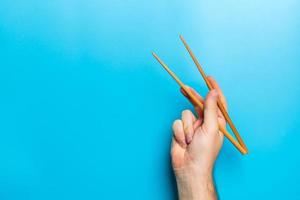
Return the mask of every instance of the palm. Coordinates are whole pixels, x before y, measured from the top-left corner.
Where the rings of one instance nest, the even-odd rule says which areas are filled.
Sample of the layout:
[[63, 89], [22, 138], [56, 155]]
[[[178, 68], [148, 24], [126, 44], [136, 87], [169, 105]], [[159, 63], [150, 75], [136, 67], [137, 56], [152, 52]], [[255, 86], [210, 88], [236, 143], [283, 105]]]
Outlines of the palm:
[[[206, 128], [202, 125], [201, 125], [197, 127], [196, 126], [193, 139], [190, 144], [187, 145], [187, 147], [182, 147], [182, 146], [178, 144], [174, 144], [174, 146], [172, 150], [172, 158], [173, 168], [176, 169], [180, 169], [185, 167], [188, 166], [196, 164], [197, 165], [206, 164], [201, 162], [202, 159], [203, 161], [203, 157], [209, 157], [204, 160], [210, 159], [208, 160], [214, 160], [218, 153], [213, 149], [220, 149], [222, 145], [223, 141], [223, 135], [220, 131], [218, 134], [214, 134], [214, 137], [212, 137], [207, 133]], [[225, 123], [223, 118], [220, 117], [219, 120], [220, 123], [223, 124]], [[203, 120], [199, 119], [195, 122], [198, 123]], [[218, 148], [211, 148], [212, 146], [216, 146]], [[205, 155], [214, 155], [212, 156], [207, 156]]]

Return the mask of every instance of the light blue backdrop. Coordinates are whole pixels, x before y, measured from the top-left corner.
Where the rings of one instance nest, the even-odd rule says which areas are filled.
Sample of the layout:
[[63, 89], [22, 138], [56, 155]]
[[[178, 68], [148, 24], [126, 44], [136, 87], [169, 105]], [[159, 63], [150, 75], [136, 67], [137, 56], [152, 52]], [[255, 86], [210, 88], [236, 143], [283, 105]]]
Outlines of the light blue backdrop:
[[200, 60], [206, 71], [219, 81], [228, 99], [231, 116], [249, 147], [250, 154], [242, 157], [226, 139], [215, 169], [215, 177], [219, 195], [223, 200], [242, 199], [300, 199], [299, 185], [300, 177], [299, 169], [300, 165], [299, 147], [300, 137], [299, 103], [300, 93], [300, 2], [296, 0], [262, 1], [173, 1], [69, 0], [38, 1], [34, 0], [1, 0], [0, 5], [0, 200], [30, 199], [34, 200], [47, 199], [176, 199], [176, 188], [170, 165], [169, 151], [172, 121], [179, 117], [182, 110], [191, 107], [179, 92], [176, 84], [152, 57], [150, 53], [153, 49], [186, 82], [204, 94], [208, 91], [179, 39], [178, 35], [182, 33]]

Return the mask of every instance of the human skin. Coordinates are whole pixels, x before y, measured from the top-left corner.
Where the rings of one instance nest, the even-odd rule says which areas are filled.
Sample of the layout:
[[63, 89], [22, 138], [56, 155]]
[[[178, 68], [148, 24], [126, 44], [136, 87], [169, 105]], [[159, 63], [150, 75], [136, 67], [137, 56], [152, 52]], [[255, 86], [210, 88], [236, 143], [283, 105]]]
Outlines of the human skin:
[[[217, 196], [213, 180], [213, 169], [215, 161], [223, 144], [223, 135], [219, 130], [218, 125], [226, 127], [226, 122], [217, 105], [218, 98], [227, 110], [226, 100], [217, 82], [212, 77], [208, 77], [208, 80], [211, 84], [213, 88], [204, 99], [196, 92], [191, 88], [187, 88], [204, 104], [204, 108], [202, 111], [199, 107], [195, 107], [197, 117], [189, 110], [184, 110], [182, 113], [181, 119], [175, 120], [173, 124], [173, 134], [171, 150], [172, 164], [177, 184], [179, 200], [213, 200], [217, 199]], [[193, 103], [186, 93], [182, 89], [182, 93]]]

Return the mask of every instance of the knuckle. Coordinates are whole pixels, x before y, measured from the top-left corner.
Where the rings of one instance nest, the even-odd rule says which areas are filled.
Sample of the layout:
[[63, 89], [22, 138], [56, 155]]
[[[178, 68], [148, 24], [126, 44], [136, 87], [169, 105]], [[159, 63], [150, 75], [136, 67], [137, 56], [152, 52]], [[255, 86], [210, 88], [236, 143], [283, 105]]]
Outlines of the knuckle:
[[189, 133], [189, 129], [190, 131], [189, 126], [190, 125], [184, 125], [183, 129], [185, 134]]
[[212, 106], [207, 106], [207, 108], [206, 109], [210, 112], [218, 112], [218, 107], [215, 105], [210, 105]]
[[203, 127], [205, 131], [209, 134], [216, 133], [218, 132], [218, 126], [214, 124], [210, 124], [204, 123], [204, 126]]
[[172, 128], [174, 132], [175, 131], [177, 127], [181, 122], [181, 120], [177, 119], [173, 122]]
[[191, 113], [191, 111], [187, 109], [186, 109], [182, 111], [182, 116], [183, 116], [187, 115]]

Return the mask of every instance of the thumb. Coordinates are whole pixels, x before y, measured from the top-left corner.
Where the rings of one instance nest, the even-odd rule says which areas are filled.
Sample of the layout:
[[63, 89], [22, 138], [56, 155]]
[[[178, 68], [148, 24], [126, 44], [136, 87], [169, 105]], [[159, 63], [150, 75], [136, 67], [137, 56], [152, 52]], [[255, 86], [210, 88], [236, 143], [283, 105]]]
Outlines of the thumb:
[[214, 89], [209, 92], [204, 103], [204, 121], [203, 125], [209, 134], [213, 132], [218, 132], [218, 105], [217, 107], [218, 94], [216, 90]]

